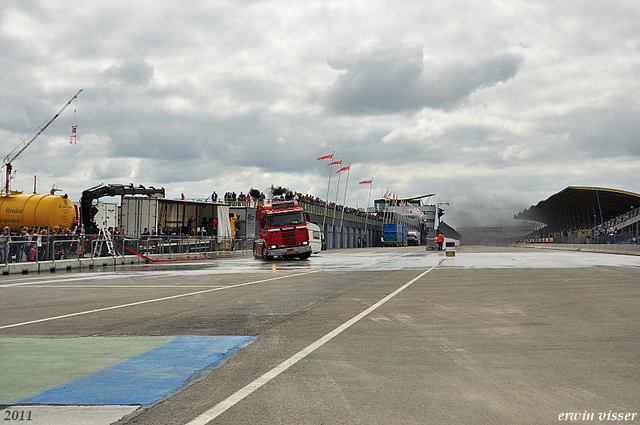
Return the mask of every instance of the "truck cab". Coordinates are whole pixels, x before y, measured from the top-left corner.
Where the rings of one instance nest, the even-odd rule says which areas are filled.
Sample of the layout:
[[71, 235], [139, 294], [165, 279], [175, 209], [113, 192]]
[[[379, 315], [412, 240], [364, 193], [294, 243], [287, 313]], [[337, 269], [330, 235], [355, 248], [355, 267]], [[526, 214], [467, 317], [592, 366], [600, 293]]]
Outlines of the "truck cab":
[[259, 238], [254, 243], [253, 253], [255, 258], [267, 259], [278, 258], [291, 258], [308, 259], [312, 253], [309, 237], [306, 216], [303, 210], [296, 201], [264, 203], [258, 206], [256, 210], [259, 234]]

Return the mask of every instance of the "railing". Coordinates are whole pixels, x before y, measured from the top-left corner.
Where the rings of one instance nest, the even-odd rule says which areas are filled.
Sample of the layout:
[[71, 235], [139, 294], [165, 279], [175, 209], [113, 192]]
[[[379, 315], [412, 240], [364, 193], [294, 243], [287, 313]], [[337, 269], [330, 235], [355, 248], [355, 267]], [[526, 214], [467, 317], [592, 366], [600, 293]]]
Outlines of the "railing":
[[[321, 205], [312, 204], [303, 201], [299, 201], [299, 205], [308, 213], [327, 217], [328, 218], [334, 218], [339, 219], [343, 218], [343, 213], [341, 209], [335, 209]], [[366, 223], [375, 226], [380, 226], [383, 224], [382, 220], [345, 211], [344, 214], [344, 219], [348, 221], [359, 223]]]
[[[315, 204], [304, 201], [298, 201], [298, 205], [302, 207], [306, 213], [327, 217], [339, 219], [343, 218], [348, 221], [360, 223], [365, 223], [375, 226], [380, 226], [383, 222], [381, 219], [373, 217], [367, 213], [362, 213], [367, 215], [355, 214], [346, 210], [343, 217], [342, 209], [343, 207], [339, 205], [336, 209], [322, 205]], [[227, 204], [231, 207], [237, 206], [246, 207], [256, 207], [257, 201], [237, 201], [220, 201]]]
[[[11, 240], [7, 240], [4, 248], [0, 250], [0, 264], [31, 262], [37, 263], [45, 261], [78, 260], [85, 258], [90, 258], [110, 256], [114, 257], [119, 256], [140, 254], [145, 256], [159, 254], [191, 254], [204, 255], [210, 252], [252, 250], [254, 241], [243, 239], [238, 239], [211, 237], [179, 236], [145, 236], [138, 238], [116, 236], [111, 239], [113, 250], [109, 253], [106, 238], [89, 235], [83, 236], [64, 237], [47, 235], [31, 239], [17, 239], [13, 235]], [[98, 244], [102, 245], [100, 252], [95, 252]]]
[[593, 232], [603, 231], [607, 231], [611, 228], [614, 228], [628, 220], [637, 216], [640, 215], [640, 208], [635, 208], [637, 209], [632, 210], [627, 213], [614, 218], [604, 223], [593, 228]]
[[608, 234], [603, 235], [573, 236], [555, 236], [551, 238], [535, 238], [526, 240], [527, 243], [540, 244], [547, 244], [551, 243], [556, 244], [636, 244], [640, 243], [640, 240], [632, 235], [613, 234], [615, 235]]

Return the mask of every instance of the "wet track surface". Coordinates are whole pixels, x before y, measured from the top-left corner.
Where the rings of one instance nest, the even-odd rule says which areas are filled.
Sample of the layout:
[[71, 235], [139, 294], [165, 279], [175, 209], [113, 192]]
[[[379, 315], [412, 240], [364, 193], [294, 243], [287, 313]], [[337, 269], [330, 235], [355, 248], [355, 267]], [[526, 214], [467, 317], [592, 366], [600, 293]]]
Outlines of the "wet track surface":
[[[0, 403], [8, 404], [3, 423], [20, 423], [18, 416], [29, 412], [32, 424], [89, 423], [169, 424], [240, 423], [474, 424], [553, 423], [565, 412], [622, 412], [629, 415], [640, 410], [636, 398], [640, 368], [640, 257], [506, 248], [462, 247], [453, 258], [419, 247], [324, 251], [306, 261], [260, 261], [251, 257], [131, 266], [92, 271], [4, 277], [0, 280], [0, 351], [5, 362], [0, 366]], [[90, 383], [92, 374], [123, 360], [146, 374], [176, 369], [175, 363], [197, 372], [184, 388], [170, 389], [159, 402], [147, 401], [139, 395], [161, 387], [159, 381], [139, 390], [127, 403], [127, 380], [117, 380], [119, 405], [77, 406], [94, 388], [79, 388], [77, 401], [65, 403], [64, 383], [80, 377]], [[167, 352], [173, 344], [192, 339], [189, 335], [201, 335], [201, 344], [221, 346], [216, 337], [246, 341], [214, 368], [188, 364], [191, 357], [155, 356], [151, 362], [144, 353]], [[62, 406], [10, 405], [51, 388]], [[190, 347], [174, 351], [194, 354], [203, 348]], [[638, 423], [638, 415], [624, 423]], [[30, 400], [47, 400], [41, 395]]]
[[[283, 260], [259, 261], [250, 256], [197, 261], [159, 263], [144, 265], [121, 266], [116, 269], [109, 268], [106, 272], [111, 279], [114, 275], [136, 273], [152, 273], [160, 275], [196, 275], [201, 274], [283, 272], [322, 271], [383, 271], [400, 270], [406, 268], [426, 268], [438, 264], [445, 253], [427, 250], [422, 247], [406, 247], [359, 250], [340, 250], [324, 251], [319, 255], [314, 255], [308, 260]], [[624, 266], [637, 267], [639, 263], [637, 257], [620, 255], [606, 255], [595, 253], [556, 252], [552, 253], [519, 247], [509, 248], [472, 247], [461, 247], [455, 257], [449, 258], [439, 266], [455, 268], [552, 268], [560, 266], [565, 268], [600, 266]], [[105, 273], [103, 269], [97, 268], [91, 273], [98, 274]]]

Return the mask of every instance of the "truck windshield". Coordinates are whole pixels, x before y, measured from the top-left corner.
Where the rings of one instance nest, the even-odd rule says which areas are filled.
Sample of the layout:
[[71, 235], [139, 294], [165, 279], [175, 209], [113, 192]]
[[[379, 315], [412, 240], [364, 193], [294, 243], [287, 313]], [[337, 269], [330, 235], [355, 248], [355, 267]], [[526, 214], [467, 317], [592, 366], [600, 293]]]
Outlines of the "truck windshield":
[[295, 212], [290, 212], [274, 214], [270, 214], [268, 217], [268, 223], [270, 227], [277, 227], [291, 225], [296, 225], [305, 223], [305, 219], [302, 211], [297, 211]]

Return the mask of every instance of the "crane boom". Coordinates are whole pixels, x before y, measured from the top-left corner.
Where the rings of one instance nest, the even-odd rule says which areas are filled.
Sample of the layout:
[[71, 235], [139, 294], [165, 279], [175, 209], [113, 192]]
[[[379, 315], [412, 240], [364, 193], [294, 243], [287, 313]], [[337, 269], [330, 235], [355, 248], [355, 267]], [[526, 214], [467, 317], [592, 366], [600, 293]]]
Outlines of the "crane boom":
[[46, 129], [57, 117], [63, 113], [72, 102], [84, 89], [80, 89], [63, 107], [56, 115], [52, 118], [30, 139], [26, 139], [4, 158], [3, 163], [3, 167], [5, 167], [6, 175], [6, 179], [5, 186], [3, 191], [8, 195], [10, 192], [10, 179], [12, 168], [12, 162], [22, 154], [39, 135], [43, 133]]

